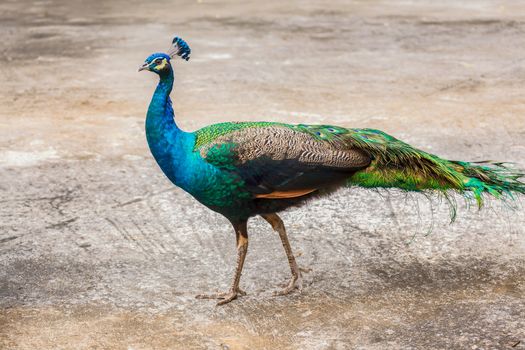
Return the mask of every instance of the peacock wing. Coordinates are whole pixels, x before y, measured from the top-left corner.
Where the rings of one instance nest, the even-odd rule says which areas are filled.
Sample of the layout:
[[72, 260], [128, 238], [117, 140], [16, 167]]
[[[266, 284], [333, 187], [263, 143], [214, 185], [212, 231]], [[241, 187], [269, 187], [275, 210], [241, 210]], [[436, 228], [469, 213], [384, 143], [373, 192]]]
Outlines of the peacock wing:
[[[348, 144], [343, 137], [337, 137], [337, 132], [332, 132], [330, 136], [325, 138], [320, 133], [320, 126], [315, 129], [300, 125], [271, 124], [262, 126], [243, 127], [216, 137], [211, 141], [201, 146], [198, 151], [203, 159], [219, 168], [236, 173], [244, 182], [248, 190], [253, 193], [255, 197], [268, 198], [287, 198], [301, 196], [321, 188], [341, 183], [355, 172], [368, 166], [371, 160], [370, 156], [359, 149]], [[334, 127], [327, 127], [335, 131]]]

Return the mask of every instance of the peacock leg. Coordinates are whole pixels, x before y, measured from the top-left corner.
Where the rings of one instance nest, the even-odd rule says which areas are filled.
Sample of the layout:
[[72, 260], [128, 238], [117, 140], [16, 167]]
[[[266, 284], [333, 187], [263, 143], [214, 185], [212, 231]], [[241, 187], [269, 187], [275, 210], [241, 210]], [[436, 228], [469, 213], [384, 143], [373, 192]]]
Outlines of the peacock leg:
[[287, 286], [283, 289], [279, 291], [273, 292], [276, 296], [289, 294], [291, 292], [295, 289], [301, 290], [302, 286], [302, 277], [301, 272], [297, 264], [294, 256], [287, 236], [285, 227], [283, 222], [277, 214], [273, 213], [271, 214], [263, 214], [261, 215], [272, 227], [279, 235], [281, 239], [284, 249], [286, 253], [291, 271], [292, 276], [290, 281]]
[[207, 294], [200, 294], [195, 297], [199, 299], [223, 299], [216, 304], [218, 305], [222, 305], [230, 302], [240, 296], [246, 295], [246, 293], [240, 289], [239, 285], [242, 271], [248, 247], [247, 221], [234, 224], [235, 234], [236, 232], [237, 252], [237, 265], [234, 277], [229, 291], [221, 293]]

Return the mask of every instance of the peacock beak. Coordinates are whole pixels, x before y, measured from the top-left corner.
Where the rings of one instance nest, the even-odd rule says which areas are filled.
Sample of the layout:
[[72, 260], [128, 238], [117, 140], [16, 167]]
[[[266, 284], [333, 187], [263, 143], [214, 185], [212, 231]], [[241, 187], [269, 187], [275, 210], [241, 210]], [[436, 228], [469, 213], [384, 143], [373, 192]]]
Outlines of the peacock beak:
[[139, 67], [138, 72], [142, 71], [143, 70], [149, 70], [149, 63], [145, 62], [147, 63], [145, 63], [141, 66]]

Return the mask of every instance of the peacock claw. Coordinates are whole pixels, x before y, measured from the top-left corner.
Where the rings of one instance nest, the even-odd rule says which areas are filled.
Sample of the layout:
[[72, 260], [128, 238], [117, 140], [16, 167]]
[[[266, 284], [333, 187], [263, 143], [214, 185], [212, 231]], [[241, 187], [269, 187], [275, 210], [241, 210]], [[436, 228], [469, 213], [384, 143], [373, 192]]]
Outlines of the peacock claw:
[[300, 291], [302, 290], [302, 277], [300, 274], [298, 276], [294, 276], [293, 275], [288, 285], [281, 290], [275, 291], [272, 296], [283, 296], [289, 294], [295, 290], [296, 289]]
[[217, 304], [217, 306], [223, 305], [228, 303], [232, 301], [238, 297], [238, 295], [242, 295], [239, 293], [234, 291], [230, 291], [224, 295], [223, 300], [219, 301]]
[[245, 296], [246, 294], [247, 293], [239, 288], [236, 290], [231, 289], [230, 291], [226, 292], [221, 292], [209, 294], [200, 294], [196, 295], [197, 300], [198, 299], [223, 299], [216, 304], [219, 305], [223, 305], [230, 302], [235, 299], [239, 296]]

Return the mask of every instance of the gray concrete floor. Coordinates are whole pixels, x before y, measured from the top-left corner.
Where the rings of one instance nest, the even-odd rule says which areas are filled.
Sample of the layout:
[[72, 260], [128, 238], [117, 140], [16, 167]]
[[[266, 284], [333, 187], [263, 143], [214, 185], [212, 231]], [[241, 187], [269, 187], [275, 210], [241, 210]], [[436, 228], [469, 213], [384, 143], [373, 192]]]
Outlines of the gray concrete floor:
[[223, 307], [194, 298], [194, 294], [228, 287], [235, 260], [234, 235], [228, 223], [170, 184], [153, 163], [144, 138], [144, 116], [156, 82], [154, 75], [135, 71], [151, 52], [166, 50], [173, 33], [183, 36], [194, 49], [190, 62], [178, 62], [176, 86], [172, 94], [179, 125], [190, 131], [213, 122], [233, 120], [267, 120], [379, 128], [423, 149], [456, 160], [507, 160], [525, 167], [525, 5], [519, 2], [397, 1], [274, 1], [233, 3], [221, 1], [56, 1], [3, 1], [0, 5], [0, 259], [0, 349], [525, 349], [525, 217], [522, 204], [515, 210], [493, 201], [481, 212], [465, 206], [460, 198], [457, 222], [449, 226], [447, 204], [421, 196], [348, 189], [283, 214], [300, 264], [313, 270], [306, 274], [303, 293], [274, 298], [270, 292], [289, 277], [286, 260], [278, 238], [260, 218], [250, 221], [251, 242], [242, 282], [249, 295]]

